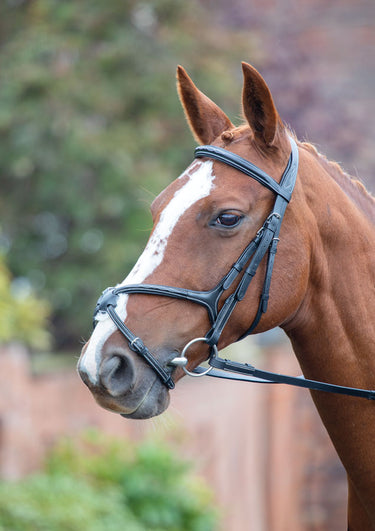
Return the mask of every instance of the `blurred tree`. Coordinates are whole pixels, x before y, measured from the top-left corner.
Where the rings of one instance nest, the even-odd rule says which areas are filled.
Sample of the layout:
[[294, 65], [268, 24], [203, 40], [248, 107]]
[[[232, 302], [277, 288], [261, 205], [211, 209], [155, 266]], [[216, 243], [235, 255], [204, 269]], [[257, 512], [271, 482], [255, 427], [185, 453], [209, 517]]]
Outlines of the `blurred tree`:
[[193, 75], [230, 112], [238, 112], [238, 84], [232, 78], [240, 76], [239, 60], [249, 55], [248, 37], [244, 34], [210, 26], [210, 13], [195, 1], [159, 0], [153, 2], [84, 0], [79, 1], [38, 0], [3, 2], [0, 7], [0, 167], [1, 198], [0, 250], [6, 253], [12, 273], [21, 277], [50, 301], [53, 311], [54, 333], [58, 346], [77, 346], [78, 339], [89, 334], [91, 311], [101, 290], [122, 280], [134, 263], [147, 237], [151, 224], [146, 203], [182, 170], [191, 159], [193, 146], [175, 92], [174, 71], [178, 62], [183, 63]]

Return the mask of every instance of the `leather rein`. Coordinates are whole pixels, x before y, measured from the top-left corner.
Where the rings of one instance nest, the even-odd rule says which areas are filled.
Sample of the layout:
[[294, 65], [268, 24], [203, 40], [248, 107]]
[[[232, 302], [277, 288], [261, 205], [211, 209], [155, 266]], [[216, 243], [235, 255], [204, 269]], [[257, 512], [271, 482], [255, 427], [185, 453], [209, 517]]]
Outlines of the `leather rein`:
[[[342, 386], [306, 379], [302, 376], [294, 377], [261, 370], [249, 364], [231, 361], [219, 357], [217, 345], [222, 332], [237, 304], [243, 299], [252, 280], [263, 258], [267, 255], [267, 261], [264, 282], [256, 315], [248, 331], [238, 339], [242, 339], [253, 332], [267, 308], [272, 274], [282, 221], [287, 206], [291, 198], [296, 180], [298, 168], [298, 148], [294, 139], [290, 137], [291, 153], [286, 167], [279, 183], [249, 161], [224, 149], [210, 145], [196, 147], [194, 157], [214, 159], [230, 166], [256, 180], [274, 193], [276, 197], [272, 211], [267, 218], [253, 240], [247, 246], [228, 272], [212, 290], [200, 291], [161, 285], [145, 284], [123, 285], [107, 288], [102, 294], [97, 303], [94, 314], [94, 327], [96, 323], [98, 313], [107, 314], [130, 344], [129, 348], [141, 356], [144, 360], [156, 372], [162, 383], [172, 390], [175, 386], [172, 376], [173, 367], [180, 366], [190, 376], [209, 376], [239, 381], [269, 383], [282, 383], [294, 386], [375, 400], [375, 391]], [[206, 307], [211, 324], [211, 328], [205, 337], [196, 338], [187, 343], [179, 356], [171, 360], [167, 367], [162, 366], [143, 343], [124, 323], [116, 311], [119, 294], [142, 294], [164, 296], [193, 302]], [[198, 367], [191, 371], [186, 368], [188, 361], [186, 354], [189, 348], [197, 342], [206, 342], [210, 347], [209, 368]], [[218, 307], [221, 297], [233, 284], [240, 274], [243, 274], [234, 292], [227, 297], [219, 311]]]

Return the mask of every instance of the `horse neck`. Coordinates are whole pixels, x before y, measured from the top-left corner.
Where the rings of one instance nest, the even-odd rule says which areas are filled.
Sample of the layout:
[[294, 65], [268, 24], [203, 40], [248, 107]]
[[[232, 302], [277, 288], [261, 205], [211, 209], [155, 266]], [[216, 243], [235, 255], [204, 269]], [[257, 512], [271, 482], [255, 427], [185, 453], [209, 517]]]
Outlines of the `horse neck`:
[[[305, 233], [309, 239], [310, 251], [310, 268], [306, 293], [300, 308], [285, 328], [305, 376], [309, 378], [347, 386], [375, 389], [375, 295], [374, 291], [375, 269], [375, 259], [373, 251], [375, 240], [374, 226], [356, 200], [326, 170], [316, 158], [304, 157], [302, 149], [299, 196], [302, 201], [306, 222]], [[375, 469], [373, 461], [373, 442], [375, 438], [375, 402], [313, 391], [312, 395], [319, 412], [342, 461], [364, 502], [366, 509], [375, 521], [375, 510], [373, 502], [375, 494]]]
[[310, 248], [310, 265], [308, 285], [303, 302], [293, 320], [286, 326], [286, 330], [292, 341], [296, 353], [303, 368], [313, 377], [325, 375], [338, 377], [338, 364], [356, 364], [356, 374], [361, 366], [366, 374], [369, 365], [375, 365], [375, 355], [369, 345], [375, 341], [375, 331], [373, 315], [375, 315], [375, 296], [372, 296], [375, 277], [375, 260], [372, 250], [375, 244], [375, 235], [374, 226], [368, 214], [361, 207], [362, 191], [353, 186], [348, 177], [344, 175], [339, 179], [330, 171], [327, 163], [308, 151], [301, 149], [301, 155], [298, 205], [303, 212], [302, 217], [305, 221], [305, 231], [308, 236]]
[[[301, 162], [301, 186], [304, 199], [303, 207], [306, 224], [305, 228], [310, 244], [310, 267], [308, 285], [304, 299], [295, 317], [293, 327], [289, 326], [289, 334], [296, 349], [297, 357], [299, 352], [308, 350], [314, 353], [314, 359], [324, 356], [324, 370], [329, 370], [331, 360], [337, 359], [363, 366], [364, 370], [368, 369], [369, 364], [375, 368], [375, 355], [369, 347], [375, 340], [375, 298], [374, 294], [375, 266], [375, 257], [372, 251], [375, 244], [375, 229], [368, 212], [361, 208], [365, 202], [367, 209], [372, 197], [368, 196], [369, 201], [362, 197], [365, 192], [353, 186], [348, 177], [342, 175], [339, 179], [327, 171], [327, 163], [321, 161], [316, 157], [302, 151]], [[315, 362], [310, 363], [310, 356], [303, 355], [300, 360], [309, 372], [314, 370]], [[332, 370], [337, 375], [337, 366], [334, 362]], [[371, 215], [375, 213], [375, 203]]]

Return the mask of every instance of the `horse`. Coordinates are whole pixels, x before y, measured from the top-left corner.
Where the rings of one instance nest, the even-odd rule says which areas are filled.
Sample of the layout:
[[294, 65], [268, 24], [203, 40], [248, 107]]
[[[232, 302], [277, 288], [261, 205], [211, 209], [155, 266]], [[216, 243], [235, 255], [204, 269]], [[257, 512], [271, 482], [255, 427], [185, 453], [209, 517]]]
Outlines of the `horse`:
[[[154, 225], [146, 247], [129, 275], [117, 287], [104, 291], [96, 307], [94, 332], [82, 350], [77, 370], [100, 406], [129, 418], [149, 418], [163, 412], [168, 407], [170, 391], [184, 374], [202, 374], [198, 364], [207, 359], [217, 359], [217, 352], [249, 333], [260, 333], [276, 327], [282, 328], [289, 338], [305, 378], [335, 387], [375, 388], [375, 357], [372, 351], [375, 338], [375, 254], [375, 201], [362, 184], [345, 173], [338, 164], [329, 161], [309, 143], [299, 141], [281, 119], [268, 86], [257, 70], [244, 62], [242, 101], [244, 122], [237, 127], [216, 104], [198, 89], [182, 67], [177, 69], [177, 87], [186, 118], [194, 137], [200, 146], [191, 165], [154, 200], [151, 206]], [[375, 404], [358, 396], [346, 396], [312, 387], [312, 398], [346, 471], [348, 480], [348, 530], [375, 530]]]

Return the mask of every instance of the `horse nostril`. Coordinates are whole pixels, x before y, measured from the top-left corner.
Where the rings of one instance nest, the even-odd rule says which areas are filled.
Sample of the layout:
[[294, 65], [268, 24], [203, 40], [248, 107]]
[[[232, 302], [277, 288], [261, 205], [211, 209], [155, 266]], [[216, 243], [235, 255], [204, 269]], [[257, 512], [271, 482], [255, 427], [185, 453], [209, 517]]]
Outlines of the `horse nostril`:
[[104, 359], [100, 368], [99, 375], [101, 384], [104, 386], [111, 396], [122, 396], [133, 388], [135, 381], [135, 368], [134, 363], [131, 357], [123, 353], [119, 354], [115, 353]]

